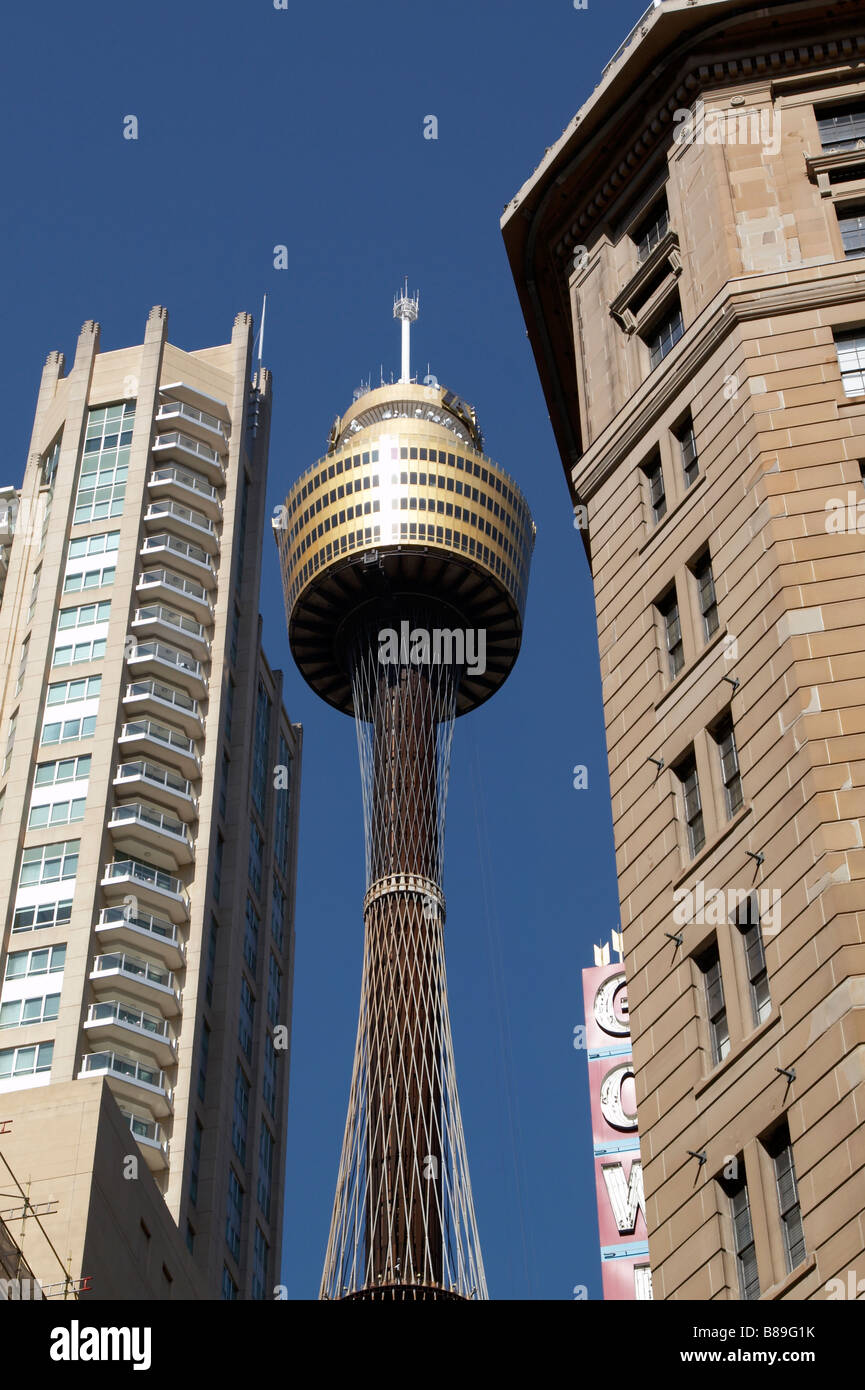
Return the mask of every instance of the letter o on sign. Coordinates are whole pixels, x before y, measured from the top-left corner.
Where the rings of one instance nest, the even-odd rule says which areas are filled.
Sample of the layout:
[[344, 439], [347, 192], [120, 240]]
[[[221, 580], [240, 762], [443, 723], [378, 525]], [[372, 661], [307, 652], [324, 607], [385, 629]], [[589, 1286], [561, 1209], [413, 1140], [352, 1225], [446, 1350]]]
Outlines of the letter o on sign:
[[601, 1110], [604, 1118], [611, 1127], [622, 1130], [636, 1131], [637, 1127], [637, 1114], [625, 1112], [622, 1101], [622, 1091], [626, 1078], [635, 1076], [631, 1059], [618, 1065], [605, 1075], [600, 1087], [599, 1097]]

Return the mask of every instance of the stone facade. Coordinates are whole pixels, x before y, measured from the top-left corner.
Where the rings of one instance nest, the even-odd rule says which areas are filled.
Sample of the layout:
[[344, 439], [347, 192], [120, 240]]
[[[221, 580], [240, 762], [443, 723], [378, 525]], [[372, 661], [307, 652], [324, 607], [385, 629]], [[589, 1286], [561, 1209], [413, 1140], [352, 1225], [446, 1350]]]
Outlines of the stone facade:
[[[865, 5], [768, 4], [759, 11], [722, 0], [666, 0], [650, 10], [584, 107], [504, 213], [504, 235], [589, 560], [594, 587], [651, 1261], [656, 1299], [824, 1298], [829, 1280], [865, 1269], [865, 497], [865, 392], [835, 340], [865, 323], [865, 294], [854, 221], [865, 198], [865, 151], [826, 124], [864, 104]], [[740, 910], [755, 890], [764, 970], [750, 917]], [[846, 530], [830, 521], [849, 500]]]

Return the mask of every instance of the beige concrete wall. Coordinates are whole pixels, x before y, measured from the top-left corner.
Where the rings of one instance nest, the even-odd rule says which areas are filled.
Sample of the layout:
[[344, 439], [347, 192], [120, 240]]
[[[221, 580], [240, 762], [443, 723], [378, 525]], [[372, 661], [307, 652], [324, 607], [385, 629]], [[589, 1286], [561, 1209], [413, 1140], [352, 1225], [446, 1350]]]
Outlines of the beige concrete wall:
[[[11, 1121], [10, 1131], [3, 1135], [1, 1152], [34, 1207], [49, 1202], [53, 1210], [41, 1216], [42, 1232], [34, 1218], [6, 1223], [43, 1287], [65, 1280], [64, 1268], [75, 1278], [90, 1276], [90, 1288], [80, 1299], [146, 1300], [206, 1298], [207, 1283], [188, 1253], [168, 1209], [102, 1078], [53, 1084], [44, 1089], [0, 1096], [0, 1117]], [[14, 1191], [8, 1172], [1, 1163], [3, 1191]], [[15, 1206], [16, 1198], [4, 1200], [4, 1209]]]

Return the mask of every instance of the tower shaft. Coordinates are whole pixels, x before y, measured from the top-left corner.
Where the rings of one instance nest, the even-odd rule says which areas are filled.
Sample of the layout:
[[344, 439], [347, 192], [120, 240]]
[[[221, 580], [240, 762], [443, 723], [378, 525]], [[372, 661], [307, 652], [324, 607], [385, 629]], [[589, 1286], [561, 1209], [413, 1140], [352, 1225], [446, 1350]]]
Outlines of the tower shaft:
[[[433, 1283], [442, 1283], [441, 1220], [433, 1186], [441, 1161], [437, 1119], [442, 1099], [436, 1046], [441, 1032], [434, 988], [435, 963], [441, 950], [441, 928], [413, 893], [397, 890], [371, 901], [364, 917], [369, 946], [369, 1013], [370, 1112], [377, 1120], [369, 1137], [371, 1178], [367, 1232], [367, 1261], [377, 1282], [399, 1280], [403, 1264]], [[436, 735], [429, 689], [430, 671], [382, 665], [378, 676], [373, 759], [373, 831], [370, 848], [373, 882], [386, 882], [393, 874], [436, 880]], [[413, 1181], [419, 1168], [421, 1183]]]

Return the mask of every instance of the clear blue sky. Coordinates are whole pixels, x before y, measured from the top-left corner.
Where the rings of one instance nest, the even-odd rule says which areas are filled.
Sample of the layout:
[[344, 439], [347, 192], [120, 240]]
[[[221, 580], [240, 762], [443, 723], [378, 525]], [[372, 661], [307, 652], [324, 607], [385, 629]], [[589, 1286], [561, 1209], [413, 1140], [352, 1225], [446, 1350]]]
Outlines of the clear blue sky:
[[[384, 0], [273, 7], [273, 0], [152, 0], [136, 5], [44, 2], [5, 9], [2, 84], [3, 417], [7, 422], [1, 483], [22, 479], [42, 362], [51, 348], [72, 355], [81, 322], [98, 319], [105, 351], [141, 341], [149, 307], [168, 306], [170, 339], [188, 351], [228, 340], [236, 311], [259, 313], [263, 291], [269, 292], [264, 358], [275, 379], [268, 497], [277, 505], [298, 473], [325, 452], [327, 431], [363, 377], [399, 369], [398, 327], [391, 318], [392, 298], [405, 273], [422, 298], [413, 361], [477, 407], [489, 454], [519, 481], [539, 527], [521, 658], [504, 689], [456, 727], [446, 846], [447, 956], [457, 1071], [482, 1248], [492, 1298], [569, 1299], [576, 1283], [601, 1296], [585, 1055], [572, 1049], [572, 1031], [582, 1016], [580, 971], [619, 920], [591, 582], [498, 229], [499, 214], [596, 84], [600, 71], [645, 7], [643, 0], [593, 0], [579, 12], [569, 0], [440, 0], [434, 6]], [[305, 730], [283, 1277], [292, 1299], [317, 1295], [346, 1110], [360, 985], [363, 881], [361, 805], [353, 724], [315, 699], [292, 666], [274, 548], [267, 535], [262, 596], [266, 647], [272, 664], [285, 669], [288, 712]], [[139, 117], [139, 140], [121, 138], [127, 114]], [[572, 789], [576, 763], [588, 766], [588, 790]], [[272, 268], [276, 244], [288, 246], [289, 269]], [[423, 120], [438, 117], [438, 141], [423, 139]]]

